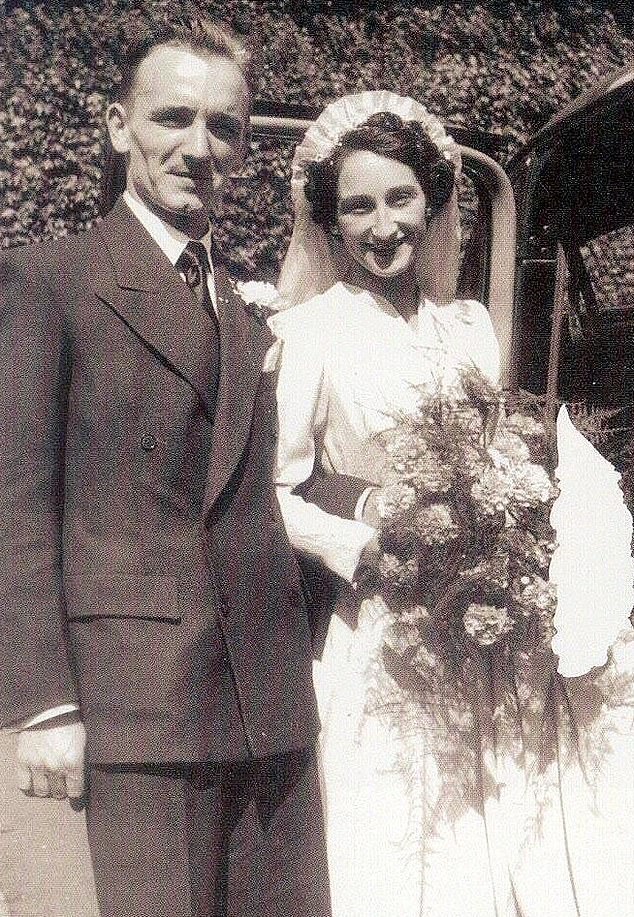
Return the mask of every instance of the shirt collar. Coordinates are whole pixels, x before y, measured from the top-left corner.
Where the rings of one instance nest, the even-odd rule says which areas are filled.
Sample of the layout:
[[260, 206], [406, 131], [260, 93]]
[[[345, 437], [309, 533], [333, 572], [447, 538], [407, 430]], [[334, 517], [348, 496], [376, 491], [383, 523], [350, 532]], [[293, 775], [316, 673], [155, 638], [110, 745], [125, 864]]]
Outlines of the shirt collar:
[[[172, 265], [176, 265], [178, 260], [190, 239], [186, 234], [166, 223], [154, 213], [143, 203], [126, 190], [123, 194], [124, 201], [166, 256]], [[211, 227], [199, 241], [204, 247], [207, 252], [210, 267], [213, 276], [213, 268], [211, 258]]]

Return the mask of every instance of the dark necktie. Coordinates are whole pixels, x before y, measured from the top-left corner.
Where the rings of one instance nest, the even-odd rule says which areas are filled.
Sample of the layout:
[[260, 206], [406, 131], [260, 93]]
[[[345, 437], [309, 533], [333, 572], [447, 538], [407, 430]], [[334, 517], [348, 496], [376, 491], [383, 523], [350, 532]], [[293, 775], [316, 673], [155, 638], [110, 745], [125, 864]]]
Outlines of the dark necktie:
[[180, 256], [176, 264], [176, 268], [184, 277], [185, 281], [200, 303], [216, 324], [216, 317], [208, 287], [208, 257], [206, 249], [200, 242], [190, 241]]
[[220, 359], [219, 322], [208, 290], [208, 254], [201, 242], [190, 241], [185, 248], [176, 263], [176, 270], [183, 276], [186, 283], [198, 301], [211, 318], [213, 331], [209, 338], [210, 351], [211, 386], [213, 390], [213, 400], [217, 390]]

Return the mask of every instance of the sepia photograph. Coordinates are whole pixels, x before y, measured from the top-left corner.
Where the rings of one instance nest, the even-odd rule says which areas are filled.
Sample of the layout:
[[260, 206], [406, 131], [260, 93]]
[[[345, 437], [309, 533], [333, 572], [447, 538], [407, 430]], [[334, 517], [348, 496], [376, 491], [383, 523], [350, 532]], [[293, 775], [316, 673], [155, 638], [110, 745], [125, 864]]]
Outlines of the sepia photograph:
[[634, 4], [626, 0], [198, 0], [0, 0], [0, 917], [634, 917]]

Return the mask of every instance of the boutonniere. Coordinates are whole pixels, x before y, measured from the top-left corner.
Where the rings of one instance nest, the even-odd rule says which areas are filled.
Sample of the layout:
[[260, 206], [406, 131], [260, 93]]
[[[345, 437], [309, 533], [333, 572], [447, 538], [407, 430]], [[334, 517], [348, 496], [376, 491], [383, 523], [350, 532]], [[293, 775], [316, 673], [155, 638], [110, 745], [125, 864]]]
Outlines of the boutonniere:
[[259, 324], [266, 325], [268, 319], [277, 309], [275, 303], [280, 299], [277, 289], [272, 283], [260, 281], [239, 281], [231, 279], [231, 285], [234, 293], [242, 300], [246, 312], [252, 316]]

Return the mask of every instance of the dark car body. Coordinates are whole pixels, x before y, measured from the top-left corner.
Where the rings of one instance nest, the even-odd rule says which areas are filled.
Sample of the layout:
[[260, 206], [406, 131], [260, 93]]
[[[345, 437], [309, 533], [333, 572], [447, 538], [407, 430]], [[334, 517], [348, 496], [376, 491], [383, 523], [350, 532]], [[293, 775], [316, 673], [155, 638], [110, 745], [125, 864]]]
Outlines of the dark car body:
[[566, 106], [541, 129], [505, 167], [513, 188], [517, 211], [517, 253], [510, 356], [508, 374], [510, 385], [545, 395], [552, 413], [560, 401], [574, 404], [586, 417], [594, 416], [595, 443], [620, 464], [626, 461], [630, 430], [634, 422], [634, 130], [634, 68], [631, 64], [599, 83]]

